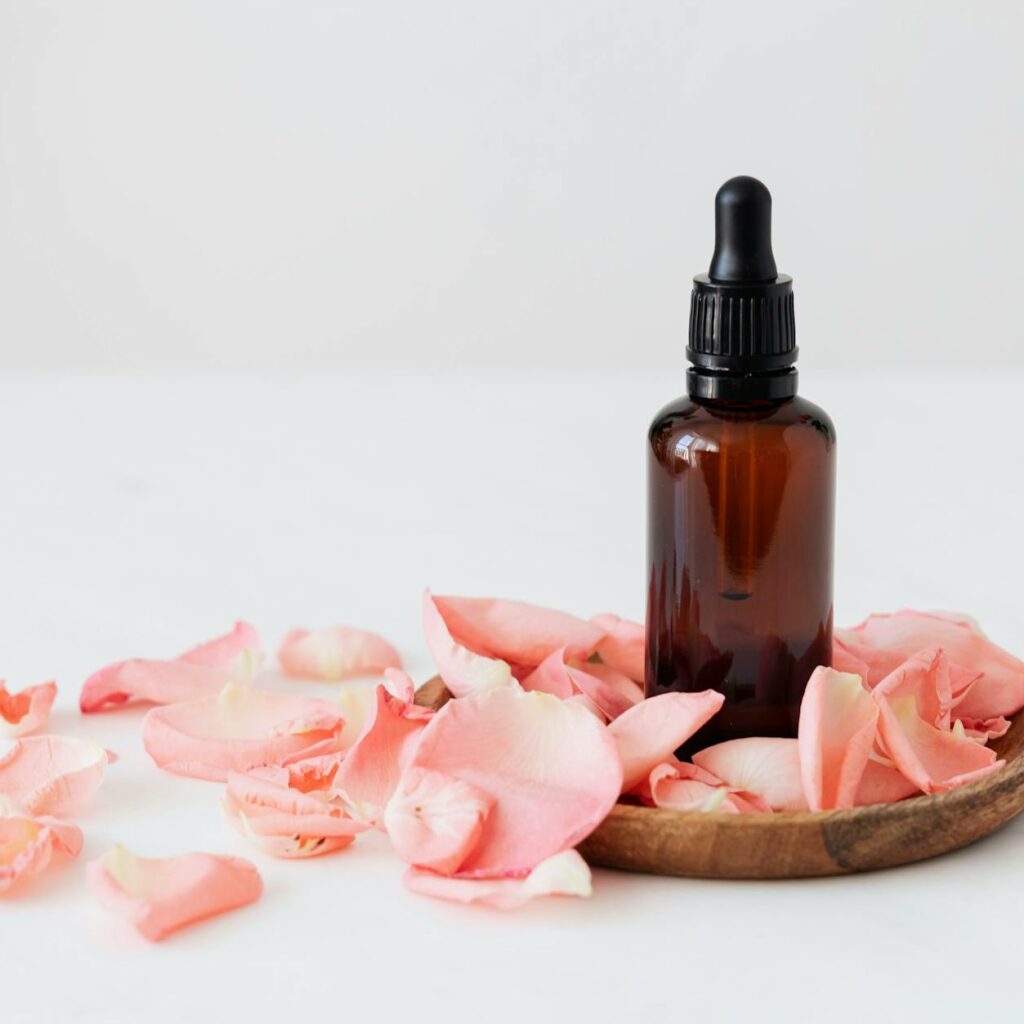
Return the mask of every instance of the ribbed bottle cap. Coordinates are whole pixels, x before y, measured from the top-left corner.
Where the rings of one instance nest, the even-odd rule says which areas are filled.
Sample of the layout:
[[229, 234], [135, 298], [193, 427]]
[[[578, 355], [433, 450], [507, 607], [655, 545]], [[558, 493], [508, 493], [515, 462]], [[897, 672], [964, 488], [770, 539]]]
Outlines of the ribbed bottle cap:
[[[716, 233], [715, 250], [708, 273], [695, 276], [692, 294], [687, 358], [695, 365], [690, 377], [708, 375], [783, 374], [797, 359], [792, 279], [777, 272], [771, 244], [771, 196], [767, 188], [753, 177], [739, 176], [728, 180], [716, 194]], [[768, 390], [778, 393], [787, 389], [776, 384]], [[795, 371], [791, 371], [794, 379], [789, 393], [795, 393]]]

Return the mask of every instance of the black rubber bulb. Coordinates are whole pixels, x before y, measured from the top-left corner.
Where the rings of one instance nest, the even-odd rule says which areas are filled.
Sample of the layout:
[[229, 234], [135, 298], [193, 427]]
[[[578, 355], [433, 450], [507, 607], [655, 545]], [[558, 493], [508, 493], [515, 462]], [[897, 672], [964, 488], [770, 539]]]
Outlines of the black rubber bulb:
[[764, 184], [751, 176], [737, 176], [725, 182], [717, 192], [715, 202], [715, 248], [708, 274], [711, 281], [730, 282], [766, 282], [775, 280], [778, 274], [771, 243], [771, 194]]

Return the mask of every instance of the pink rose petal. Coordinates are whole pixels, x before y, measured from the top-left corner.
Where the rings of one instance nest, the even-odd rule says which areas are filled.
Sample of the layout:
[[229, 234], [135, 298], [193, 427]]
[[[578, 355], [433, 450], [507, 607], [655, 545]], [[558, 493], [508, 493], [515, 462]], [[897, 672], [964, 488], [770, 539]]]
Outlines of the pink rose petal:
[[146, 714], [142, 730], [144, 747], [158, 766], [176, 774], [224, 782], [231, 771], [243, 772], [263, 764], [285, 765], [334, 751], [345, 723], [336, 705], [326, 701], [230, 684], [218, 694], [192, 701], [155, 708]]
[[645, 677], [645, 628], [643, 624], [623, 619], [611, 613], [606, 613], [592, 617], [590, 621], [604, 631], [606, 635], [599, 642], [596, 649], [603, 663], [623, 673], [634, 681], [641, 682]]
[[905, 610], [890, 615], [872, 615], [854, 629], [836, 629], [836, 638], [850, 657], [857, 659], [868, 666], [868, 685], [873, 687], [897, 668], [905, 660], [925, 648], [941, 647], [952, 663], [981, 676], [958, 707], [961, 716], [973, 718], [991, 718], [1011, 715], [1024, 706], [1024, 663], [987, 639], [975, 622], [970, 617]]
[[724, 702], [724, 696], [712, 689], [696, 693], [666, 693], [649, 698], [635, 705], [614, 720], [608, 728], [616, 744], [623, 767], [623, 792], [627, 792], [647, 777], [654, 767], [668, 760], [675, 750], [716, 714]]
[[141, 858], [118, 845], [87, 866], [89, 881], [94, 893], [101, 904], [130, 923], [148, 940], [157, 941], [183, 926], [255, 901], [262, 894], [262, 882], [254, 864], [240, 858], [202, 853], [188, 853], [164, 859]]
[[514, 909], [536, 897], [551, 895], [589, 897], [592, 891], [590, 870], [583, 858], [572, 848], [554, 855], [535, 866], [524, 878], [480, 878], [450, 877], [427, 870], [411, 867], [406, 871], [403, 881], [407, 888], [418, 894], [467, 904], [474, 903], [499, 909]]
[[401, 775], [409, 763], [421, 735], [435, 712], [394, 696], [381, 684], [375, 690], [375, 704], [362, 734], [348, 752], [335, 777], [334, 786], [349, 802], [359, 816], [373, 822], [380, 822], [386, 805], [397, 788]]
[[253, 680], [259, 667], [260, 639], [253, 626], [239, 620], [231, 633], [202, 644], [171, 660], [134, 659], [109, 665], [90, 676], [83, 685], [80, 697], [80, 709], [86, 713], [136, 700], [162, 704], [191, 700], [217, 693], [229, 682], [245, 683]]
[[0, 759], [0, 794], [11, 798], [31, 815], [50, 814], [59, 816], [75, 809], [92, 796], [102, 781], [105, 767], [113, 759], [106, 750], [91, 741], [64, 736], [42, 735], [18, 739]]
[[258, 769], [251, 774], [230, 773], [222, 805], [229, 820], [237, 829], [272, 856], [287, 858], [303, 858], [330, 853], [351, 844], [356, 834], [370, 827], [367, 823], [355, 820], [322, 793], [306, 794], [279, 782], [261, 778]]
[[15, 694], [9, 693], [4, 682], [0, 679], [0, 736], [9, 737], [17, 737], [27, 735], [44, 727], [47, 723], [57, 690], [56, 683], [50, 682], [28, 687]]
[[483, 876], [522, 874], [549, 857], [577, 844], [604, 819], [620, 793], [622, 774], [614, 742], [607, 729], [587, 711], [544, 693], [504, 688], [449, 702], [438, 712], [421, 737], [411, 763], [468, 783], [495, 801], [478, 842], [460, 868], [460, 874]]
[[983, 744], [1003, 736], [1008, 732], [1011, 722], [1002, 716], [987, 719], [967, 718], [958, 718], [957, 720], [968, 737]]
[[553, 652], [562, 647], [582, 648], [590, 654], [604, 635], [604, 629], [567, 613], [520, 602], [500, 599], [433, 596], [434, 604], [454, 640], [475, 653], [522, 666], [536, 666]]
[[696, 765], [677, 761], [658, 765], [652, 770], [640, 796], [645, 802], [656, 807], [676, 810], [727, 813], [745, 813], [770, 812], [771, 808], [757, 795], [729, 787], [710, 773]]
[[328, 681], [337, 681], [354, 677], [378, 675], [388, 668], [400, 669], [402, 665], [400, 655], [388, 642], [373, 633], [345, 626], [336, 626], [311, 632], [304, 629], [294, 629], [284, 637], [278, 651], [278, 659], [286, 675]]
[[920, 792], [917, 786], [906, 778], [886, 759], [881, 759], [874, 751], [867, 764], [856, 794], [855, 804], [859, 806], [893, 802], [897, 802]]
[[44, 871], [49, 864], [55, 852], [62, 852], [76, 857], [82, 847], [82, 833], [76, 826], [45, 816], [33, 816], [6, 798], [0, 798], [0, 895], [9, 890], [23, 879]]
[[811, 810], [852, 807], [877, 734], [878, 706], [858, 675], [838, 672], [830, 668], [818, 667], [810, 678], [801, 705], [798, 736], [798, 744], [804, 793]]
[[586, 650], [562, 647], [553, 652], [535, 669], [523, 678], [521, 685], [524, 690], [545, 692], [566, 699], [577, 694], [585, 694], [609, 720], [616, 718], [643, 698], [643, 692], [637, 684], [622, 673], [606, 665], [586, 661]]
[[470, 694], [484, 692], [501, 687], [512, 687], [518, 685], [507, 662], [475, 653], [455, 640], [438, 608], [437, 599], [427, 590], [423, 599], [423, 620], [426, 643], [440, 675], [450, 692], [456, 697], [464, 697]]
[[807, 801], [803, 791], [797, 739], [767, 737], [751, 737], [723, 742], [693, 754], [694, 763], [710, 772], [730, 786], [759, 796], [774, 810], [807, 810]]
[[486, 818], [493, 801], [487, 794], [468, 783], [429, 769], [413, 767], [405, 771], [385, 811], [384, 824], [396, 852], [400, 858], [410, 864], [445, 874], [455, 874], [481, 836]]

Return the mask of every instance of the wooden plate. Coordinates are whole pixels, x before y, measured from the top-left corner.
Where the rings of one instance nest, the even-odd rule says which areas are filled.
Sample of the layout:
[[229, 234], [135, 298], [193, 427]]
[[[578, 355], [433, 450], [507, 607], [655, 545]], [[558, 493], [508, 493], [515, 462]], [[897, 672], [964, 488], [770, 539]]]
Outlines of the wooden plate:
[[[1024, 810], [1024, 714], [1017, 714], [1007, 735], [992, 744], [1007, 762], [1004, 768], [983, 779], [942, 794], [911, 798], [895, 803], [833, 811], [735, 815], [678, 811], [618, 805], [578, 849], [592, 865], [638, 872], [690, 877], [745, 879], [795, 878], [835, 875], [874, 870], [915, 862], [956, 850], [994, 832]], [[420, 705], [440, 708], [451, 696], [437, 677], [420, 688], [416, 699]]]

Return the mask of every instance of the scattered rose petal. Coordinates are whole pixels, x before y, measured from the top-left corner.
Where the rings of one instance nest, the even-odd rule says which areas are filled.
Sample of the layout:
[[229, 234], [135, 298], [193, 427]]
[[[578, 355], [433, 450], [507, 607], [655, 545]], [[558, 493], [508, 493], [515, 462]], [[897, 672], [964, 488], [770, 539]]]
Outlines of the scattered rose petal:
[[521, 685], [524, 690], [546, 692], [565, 700], [576, 694], [585, 694], [609, 720], [616, 718], [642, 699], [643, 693], [638, 685], [624, 674], [606, 665], [586, 661], [586, 651], [581, 648], [576, 649], [563, 647], [553, 652], [535, 669], [523, 678]]
[[60, 816], [78, 807], [92, 796], [101, 783], [106, 765], [114, 758], [107, 751], [91, 741], [76, 738], [52, 735], [19, 738], [0, 759], [0, 793], [12, 799], [31, 815], [48, 814]]
[[719, 779], [697, 765], [675, 761], [655, 766], [639, 794], [644, 802], [656, 807], [673, 810], [730, 813], [770, 812], [771, 808], [757, 795], [727, 786]]
[[599, 641], [596, 650], [602, 661], [607, 665], [623, 673], [634, 681], [641, 682], [645, 676], [645, 628], [643, 624], [623, 619], [611, 613], [606, 613], [592, 617], [590, 621], [604, 631], [606, 635]]
[[426, 644], [441, 677], [452, 694], [458, 698], [503, 687], [518, 687], [517, 683], [507, 662], [478, 654], [459, 643], [453, 636], [437, 605], [437, 599], [427, 590], [423, 599], [423, 619]]
[[418, 894], [467, 904], [476, 903], [500, 909], [514, 909], [536, 897], [551, 895], [589, 897], [592, 891], [590, 869], [583, 859], [573, 848], [554, 855], [541, 862], [523, 878], [482, 878], [450, 877], [410, 866], [403, 879], [407, 888]]
[[377, 823], [381, 821], [385, 807], [395, 791], [403, 771], [408, 765], [421, 734], [434, 715], [433, 711], [394, 696], [382, 684], [375, 690], [375, 705], [362, 734], [347, 753], [336, 774], [334, 784], [360, 817]]
[[500, 599], [439, 596], [433, 596], [433, 602], [451, 637], [459, 644], [478, 654], [524, 666], [537, 666], [551, 653], [563, 647], [581, 648], [590, 654], [604, 635], [604, 630], [598, 626], [567, 613], [521, 602]]
[[854, 629], [837, 629], [835, 635], [847, 659], [854, 658], [868, 667], [867, 684], [873, 687], [897, 668], [905, 660], [925, 648], [941, 647], [951, 662], [981, 676], [958, 707], [961, 716], [982, 719], [1011, 715], [1024, 706], [1024, 662], [992, 643], [982, 632], [975, 621], [969, 617], [906, 610], [895, 613], [871, 615]]
[[13, 694], [8, 691], [4, 682], [0, 679], [0, 736], [13, 738], [27, 735], [44, 727], [47, 723], [57, 690], [56, 683], [52, 682], [31, 686]]
[[804, 793], [811, 810], [852, 807], [877, 734], [878, 706], [858, 675], [839, 672], [827, 667], [817, 667], [809, 680], [801, 705], [798, 736], [798, 744]]
[[257, 770], [250, 774], [230, 773], [222, 805], [228, 820], [240, 831], [272, 856], [287, 858], [304, 858], [333, 852], [350, 844], [358, 833], [370, 827], [367, 823], [355, 820], [322, 793], [309, 794], [260, 776]]
[[287, 676], [328, 681], [337, 681], [355, 677], [378, 675], [388, 668], [400, 669], [402, 664], [400, 655], [388, 642], [373, 633], [345, 626], [334, 626], [316, 631], [295, 628], [284, 637], [278, 651], [278, 660]]
[[797, 739], [769, 737], [750, 737], [723, 742], [693, 754], [694, 763], [710, 772], [731, 787], [758, 795], [774, 810], [807, 810], [807, 804], [802, 785]]
[[696, 693], [665, 693], [647, 699], [627, 710], [609, 725], [609, 732], [615, 741], [623, 768], [623, 792], [627, 792], [647, 777], [654, 767], [668, 760], [675, 750], [716, 714], [724, 702], [724, 696], [712, 689]]
[[301, 759], [279, 768], [275, 766], [275, 770], [283, 774], [275, 776], [284, 780], [283, 783], [304, 793], [328, 789], [333, 782], [338, 768], [346, 755], [344, 749], [326, 754]]
[[1010, 728], [1011, 722], [1004, 717], [1000, 716], [988, 719], [966, 718], [958, 718], [957, 720], [969, 738], [983, 744], [987, 743], [991, 740], [1004, 736]]
[[384, 686], [393, 695], [403, 701], [412, 702], [415, 698], [415, 686], [410, 676], [401, 669], [393, 668], [384, 669]]
[[621, 769], [612, 736], [588, 711], [540, 692], [503, 688], [446, 703], [424, 730], [411, 763], [468, 783], [494, 800], [479, 840], [459, 870], [462, 875], [492, 876], [525, 873], [552, 855], [576, 845], [606, 817], [621, 789]]
[[493, 802], [487, 794], [468, 783], [433, 770], [413, 767], [405, 771], [385, 811], [384, 824], [396, 852], [406, 863], [446, 874], [454, 874], [466, 859], [481, 835], [487, 815]]
[[344, 722], [337, 706], [327, 701], [229, 684], [219, 694], [192, 701], [155, 708], [146, 714], [142, 730], [144, 747], [158, 766], [176, 774], [224, 782], [231, 771], [244, 772], [253, 767], [266, 764], [284, 765], [335, 751]]
[[869, 759], [857, 790], [855, 802], [857, 806], [896, 802], [921, 792], [917, 786], [903, 776], [895, 766], [886, 758], [873, 751]]
[[181, 927], [255, 901], [262, 893], [262, 881], [254, 864], [240, 858], [202, 853], [188, 853], [164, 859], [142, 859], [119, 845], [88, 865], [88, 877], [94, 893], [101, 904], [130, 923], [148, 940], [157, 941]]
[[251, 625], [240, 620], [229, 634], [204, 643], [171, 660], [134, 659], [111, 664], [93, 674], [83, 685], [80, 697], [80, 709], [86, 713], [136, 700], [160, 704], [167, 704], [191, 700], [217, 693], [229, 682], [248, 683], [256, 676], [261, 661], [259, 636]]
[[76, 826], [45, 816], [33, 816], [7, 798], [0, 798], [0, 894], [5, 893], [22, 880], [45, 870], [55, 852], [62, 852], [76, 857], [82, 847], [82, 833]]

